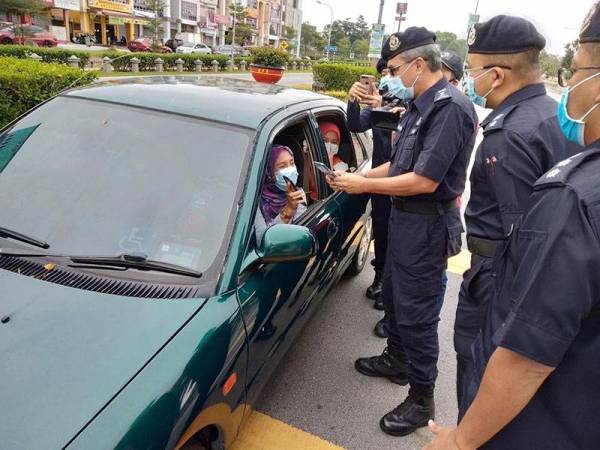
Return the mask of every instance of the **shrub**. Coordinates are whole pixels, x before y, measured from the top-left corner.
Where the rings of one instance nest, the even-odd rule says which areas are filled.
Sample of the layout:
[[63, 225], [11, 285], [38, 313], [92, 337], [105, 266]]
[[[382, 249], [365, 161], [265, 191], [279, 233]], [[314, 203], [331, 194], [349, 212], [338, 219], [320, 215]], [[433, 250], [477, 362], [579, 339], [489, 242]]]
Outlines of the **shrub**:
[[326, 91], [322, 94], [327, 95], [335, 98], [345, 102], [348, 100], [348, 91], [344, 91], [330, 90], [331, 91]]
[[39, 62], [11, 57], [0, 57], [0, 90], [3, 94], [0, 98], [0, 129], [20, 115], [68, 87], [88, 84], [96, 78], [96, 71], [84, 72], [53, 63], [44, 64]]
[[290, 63], [290, 56], [286, 51], [266, 46], [261, 47], [256, 47], [251, 49], [252, 63], [263, 66], [272, 67], [281, 67]]
[[324, 63], [322, 64], [314, 64], [313, 69], [314, 82], [323, 83], [326, 90], [348, 91], [354, 82], [358, 81], [361, 75], [371, 75], [378, 76], [375, 68], [371, 67], [360, 67], [343, 64]]
[[[130, 70], [130, 61], [134, 56], [140, 60], [139, 67], [140, 71], [150, 71], [154, 70], [155, 65], [154, 61], [159, 57], [163, 60], [165, 70], [171, 70], [176, 68], [175, 60], [179, 59], [184, 60], [184, 70], [193, 71], [195, 68], [195, 61], [198, 60], [202, 61], [204, 67], [212, 67], [212, 61], [215, 60], [219, 63], [219, 68], [222, 69], [226, 67], [226, 62], [230, 59], [228, 55], [210, 54], [167, 54], [146, 52], [124, 53], [122, 52], [109, 51], [103, 52], [99, 56], [103, 57], [107, 56], [111, 59], [114, 70], [119, 71], [126, 71]], [[238, 64], [244, 59], [248, 64], [251, 57], [235, 57], [233, 63]]]
[[12, 45], [0, 45], [0, 57], [5, 56], [19, 58], [23, 59], [28, 58], [31, 54], [35, 53], [41, 57], [43, 62], [49, 62], [67, 64], [69, 57], [73, 55], [81, 59], [80, 65], [82, 68], [86, 66], [89, 61], [91, 54], [89, 51], [76, 51], [68, 49], [58, 48], [46, 48], [34, 46]]

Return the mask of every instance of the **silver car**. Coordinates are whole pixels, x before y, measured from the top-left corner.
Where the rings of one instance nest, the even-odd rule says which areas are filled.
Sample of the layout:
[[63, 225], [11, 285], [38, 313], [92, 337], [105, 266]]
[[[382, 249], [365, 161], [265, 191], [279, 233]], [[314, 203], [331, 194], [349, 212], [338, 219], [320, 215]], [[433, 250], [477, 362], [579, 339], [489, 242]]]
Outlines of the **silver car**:
[[191, 43], [187, 42], [189, 43], [184, 43], [176, 48], [175, 52], [181, 54], [190, 54], [194, 53], [207, 54], [212, 54], [212, 49], [205, 44], [201, 43], [195, 44], [197, 43]]

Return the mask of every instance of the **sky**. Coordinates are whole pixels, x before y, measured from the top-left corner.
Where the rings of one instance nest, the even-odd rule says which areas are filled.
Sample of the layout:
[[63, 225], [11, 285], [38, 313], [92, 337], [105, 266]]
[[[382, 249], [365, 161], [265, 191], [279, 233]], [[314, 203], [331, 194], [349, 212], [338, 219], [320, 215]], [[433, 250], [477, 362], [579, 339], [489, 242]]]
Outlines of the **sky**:
[[[577, 38], [583, 19], [595, 0], [571, 0], [567, 1], [549, 0], [479, 0], [480, 21], [484, 21], [498, 14], [508, 14], [523, 17], [533, 22], [547, 40], [546, 51], [562, 56], [565, 44]], [[408, 2], [407, 20], [402, 23], [402, 29], [411, 26], [424, 26], [433, 31], [448, 31], [456, 33], [460, 38], [465, 38], [468, 18], [468, 14], [474, 12], [477, 0], [456, 0], [452, 1], [436, 0], [402, 0]], [[380, 0], [325, 0], [333, 7], [333, 20], [350, 18], [354, 20], [361, 13], [369, 24], [377, 22]], [[307, 21], [321, 29], [330, 21], [329, 9], [313, 0], [303, 0], [303, 22]], [[383, 20], [386, 26], [386, 33], [397, 30], [398, 24], [395, 20], [396, 0], [385, 0]]]

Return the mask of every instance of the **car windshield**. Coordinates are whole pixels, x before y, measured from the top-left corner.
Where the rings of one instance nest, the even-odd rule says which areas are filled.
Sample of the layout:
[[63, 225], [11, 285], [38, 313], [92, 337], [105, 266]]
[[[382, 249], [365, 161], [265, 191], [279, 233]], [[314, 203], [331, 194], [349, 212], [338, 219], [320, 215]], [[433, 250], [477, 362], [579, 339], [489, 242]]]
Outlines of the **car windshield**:
[[243, 181], [242, 173], [252, 135], [250, 131], [177, 115], [89, 100], [59, 97], [34, 111], [0, 136], [0, 226], [43, 239], [49, 243], [52, 254], [85, 255], [111, 255], [142, 253], [150, 259], [178, 265], [204, 272], [214, 264], [227, 246], [227, 234], [234, 219], [238, 184]]
[[179, 46], [184, 47], [190, 47], [190, 48], [195, 46], [195, 44], [193, 43], [184, 43]]

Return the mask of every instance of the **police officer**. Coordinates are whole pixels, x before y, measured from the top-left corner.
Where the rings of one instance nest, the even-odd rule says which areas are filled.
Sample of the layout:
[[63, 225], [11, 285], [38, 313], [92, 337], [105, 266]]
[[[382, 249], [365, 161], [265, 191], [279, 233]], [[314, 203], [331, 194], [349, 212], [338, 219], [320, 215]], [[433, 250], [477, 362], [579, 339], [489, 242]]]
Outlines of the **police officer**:
[[[347, 119], [348, 129], [352, 132], [364, 132], [372, 128], [373, 138], [372, 168], [378, 167], [383, 164], [389, 162], [391, 151], [391, 131], [380, 128], [374, 128], [371, 116], [372, 108], [381, 106], [381, 97], [376, 93], [369, 95], [362, 83], [356, 81], [350, 90], [347, 111]], [[375, 257], [372, 262], [375, 272], [375, 276], [373, 282], [366, 291], [366, 297], [375, 300], [375, 309], [384, 310], [381, 298], [383, 272], [385, 264], [385, 257], [387, 249], [388, 226], [391, 204], [389, 197], [375, 194], [371, 196]], [[383, 59], [379, 59], [376, 67], [378, 72], [382, 77], [380, 85], [384, 85], [388, 78], [387, 62]], [[381, 337], [385, 334], [382, 323], [375, 328], [375, 333]], [[361, 110], [360, 103], [368, 105]]]
[[560, 127], [566, 138], [589, 146], [586, 150], [559, 163], [537, 182], [528, 203], [522, 225], [512, 240], [517, 248], [518, 265], [513, 282], [492, 301], [491, 311], [501, 305], [510, 311], [500, 323], [485, 322], [476, 361], [487, 365], [482, 380], [480, 370], [469, 395], [478, 393], [457, 430], [430, 425], [436, 436], [426, 449], [528, 449], [596, 449], [600, 440], [600, 430], [597, 417], [600, 394], [600, 279], [597, 272], [600, 265], [600, 113], [600, 9], [597, 2], [585, 21], [579, 37], [580, 44], [569, 70], [563, 70], [559, 79], [563, 86], [568, 79], [568, 88], [564, 91], [558, 111]]
[[462, 58], [455, 53], [451, 52], [442, 52], [441, 56], [442, 64], [442, 71], [444, 75], [453, 86], [459, 86], [460, 81], [463, 77], [463, 70], [464, 62]]
[[468, 37], [469, 53], [464, 81], [466, 92], [475, 104], [494, 109], [481, 124], [484, 138], [477, 151], [471, 174], [471, 195], [465, 214], [468, 247], [471, 253], [471, 268], [465, 272], [460, 291], [455, 324], [454, 344], [457, 355], [457, 394], [460, 420], [465, 410], [463, 399], [466, 376], [472, 369], [471, 345], [480, 329], [487, 305], [495, 292], [495, 279], [507, 238], [518, 226], [525, 204], [537, 179], [557, 162], [577, 151], [577, 146], [569, 143], [562, 137], [556, 117], [556, 102], [546, 94], [539, 67], [539, 55], [545, 44], [545, 39], [530, 22], [522, 18], [500, 15], [472, 27]]
[[459, 252], [462, 228], [457, 198], [464, 188], [467, 167], [474, 143], [477, 118], [472, 104], [469, 99], [449, 83], [441, 72], [440, 52], [435, 43], [435, 34], [425, 28], [411, 27], [402, 32], [393, 34], [385, 43], [382, 55], [387, 60], [390, 73], [389, 90], [397, 97], [408, 101], [409, 105], [398, 125], [391, 162], [373, 169], [364, 175], [340, 172], [328, 180], [332, 187], [351, 193], [374, 193], [392, 196], [392, 208], [389, 225], [388, 251], [383, 282], [383, 296], [387, 319], [388, 345], [381, 355], [355, 361], [356, 370], [368, 376], [386, 377], [399, 384], [410, 384], [408, 396], [404, 402], [383, 417], [379, 423], [383, 431], [393, 435], [406, 435], [423, 426], [434, 416], [434, 386], [437, 375], [437, 362], [439, 351], [437, 328], [441, 306], [439, 299], [442, 287], [442, 274], [447, 265], [447, 258]]

